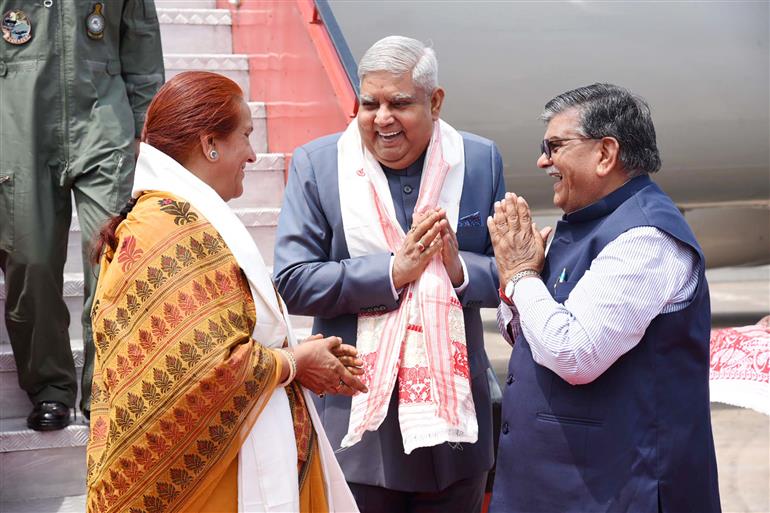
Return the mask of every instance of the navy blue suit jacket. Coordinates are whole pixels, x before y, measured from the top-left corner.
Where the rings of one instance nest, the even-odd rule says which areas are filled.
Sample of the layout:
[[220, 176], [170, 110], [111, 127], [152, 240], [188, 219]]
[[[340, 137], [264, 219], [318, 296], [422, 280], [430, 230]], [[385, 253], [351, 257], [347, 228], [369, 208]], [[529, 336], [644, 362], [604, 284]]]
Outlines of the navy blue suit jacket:
[[[483, 343], [483, 331], [479, 309], [497, 307], [498, 301], [496, 268], [486, 222], [495, 201], [503, 197], [505, 190], [501, 155], [492, 141], [464, 132], [465, 172], [457, 235], [462, 257], [468, 270], [469, 284], [459, 298], [463, 306], [472, 389], [479, 426], [479, 438], [476, 444], [444, 444], [430, 448], [420, 448], [405, 456], [397, 417], [395, 392], [392, 398], [387, 416], [377, 432], [367, 432], [356, 446], [338, 452], [337, 456], [348, 481], [404, 491], [425, 492], [439, 491], [458, 480], [478, 475], [492, 467], [493, 455], [491, 402], [486, 373], [489, 366]], [[389, 274], [390, 252], [351, 258], [346, 244], [340, 210], [337, 163], [337, 143], [340, 133], [314, 141], [294, 151], [275, 244], [275, 283], [292, 314], [315, 316], [313, 332], [342, 338], [345, 343], [356, 345], [357, 314], [370, 311], [391, 311], [399, 306], [393, 296]], [[351, 398], [328, 395], [315, 401], [332, 447], [338, 449], [348, 427]]]

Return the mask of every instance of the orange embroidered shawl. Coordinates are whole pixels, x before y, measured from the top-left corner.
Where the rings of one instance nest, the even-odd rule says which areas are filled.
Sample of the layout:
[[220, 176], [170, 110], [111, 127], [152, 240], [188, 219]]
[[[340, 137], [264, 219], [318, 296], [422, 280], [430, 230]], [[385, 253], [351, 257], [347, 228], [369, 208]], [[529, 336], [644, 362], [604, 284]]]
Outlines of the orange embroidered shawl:
[[[87, 452], [88, 512], [162, 512], [203, 510], [225, 485], [229, 503], [237, 510], [237, 455], [242, 444], [277, 384], [281, 359], [250, 337], [257, 318], [248, 283], [218, 232], [185, 201], [165, 192], [145, 193], [117, 231], [118, 247], [103, 256], [92, 317], [96, 351], [90, 434]], [[324, 485], [313, 428], [298, 386], [287, 388], [291, 400], [300, 471], [300, 496], [303, 511], [326, 511]]]

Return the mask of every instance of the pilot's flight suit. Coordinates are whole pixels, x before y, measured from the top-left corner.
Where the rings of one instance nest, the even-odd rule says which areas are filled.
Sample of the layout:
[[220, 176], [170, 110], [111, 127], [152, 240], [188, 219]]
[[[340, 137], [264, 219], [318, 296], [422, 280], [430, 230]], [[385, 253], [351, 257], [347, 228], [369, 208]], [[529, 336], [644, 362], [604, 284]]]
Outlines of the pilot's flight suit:
[[90, 243], [108, 217], [116, 214], [128, 199], [132, 184], [135, 139], [140, 135], [148, 103], [165, 79], [158, 22], [153, 0], [0, 0], [2, 39], [0, 43], [0, 265], [5, 275], [6, 302], [5, 319], [22, 387], [33, 402], [57, 401], [73, 408], [78, 387], [68, 333], [69, 314], [63, 300], [63, 273], [74, 193], [83, 246], [85, 303], [83, 317], [84, 359], [82, 408], [89, 409], [94, 354], [89, 314], [97, 273], [89, 261]]

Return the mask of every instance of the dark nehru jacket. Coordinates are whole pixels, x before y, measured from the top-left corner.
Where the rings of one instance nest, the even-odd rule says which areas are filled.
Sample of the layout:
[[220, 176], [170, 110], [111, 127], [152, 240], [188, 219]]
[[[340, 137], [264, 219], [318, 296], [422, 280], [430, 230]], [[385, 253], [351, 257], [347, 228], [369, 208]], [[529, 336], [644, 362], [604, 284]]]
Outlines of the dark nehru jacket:
[[[559, 222], [541, 276], [557, 302], [562, 303], [603, 248], [629, 229], [652, 225], [691, 247], [699, 255], [699, 282], [690, 303], [682, 310], [655, 316], [638, 345], [622, 356], [594, 382], [574, 387], [534, 360], [527, 341], [522, 334], [516, 339], [509, 366], [510, 377], [504, 391], [501, 434], [497, 464], [498, 472], [511, 478], [495, 482], [492, 512], [570, 511], [583, 513], [601, 511], [646, 512], [711, 512], [720, 510], [715, 457], [708, 398], [710, 307], [703, 254], [685, 220], [671, 200], [646, 175], [635, 178], [596, 203], [566, 216]], [[569, 281], [553, 286], [563, 268], [570, 269]]]

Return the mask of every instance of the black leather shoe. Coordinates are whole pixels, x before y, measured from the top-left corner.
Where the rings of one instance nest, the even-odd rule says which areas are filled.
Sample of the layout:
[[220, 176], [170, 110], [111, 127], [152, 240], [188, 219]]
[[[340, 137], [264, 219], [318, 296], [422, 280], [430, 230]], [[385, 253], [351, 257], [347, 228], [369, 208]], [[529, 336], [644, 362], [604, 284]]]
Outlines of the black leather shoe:
[[27, 419], [27, 426], [31, 429], [38, 431], [50, 431], [63, 429], [69, 425], [71, 421], [70, 416], [70, 408], [61, 402], [53, 401], [42, 401], [35, 404], [34, 408]]

